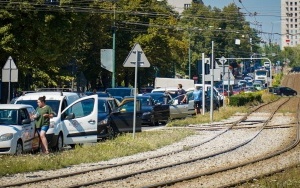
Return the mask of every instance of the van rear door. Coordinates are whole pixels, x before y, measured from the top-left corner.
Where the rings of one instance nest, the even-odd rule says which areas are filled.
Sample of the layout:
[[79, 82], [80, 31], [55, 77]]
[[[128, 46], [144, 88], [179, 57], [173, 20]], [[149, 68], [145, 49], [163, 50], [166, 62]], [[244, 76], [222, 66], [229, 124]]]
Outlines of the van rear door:
[[77, 100], [70, 105], [62, 112], [61, 121], [61, 125], [63, 130], [64, 138], [64, 143], [67, 144], [89, 143], [93, 142], [97, 142], [97, 128], [98, 106], [98, 95], [92, 95], [87, 97], [81, 98]]

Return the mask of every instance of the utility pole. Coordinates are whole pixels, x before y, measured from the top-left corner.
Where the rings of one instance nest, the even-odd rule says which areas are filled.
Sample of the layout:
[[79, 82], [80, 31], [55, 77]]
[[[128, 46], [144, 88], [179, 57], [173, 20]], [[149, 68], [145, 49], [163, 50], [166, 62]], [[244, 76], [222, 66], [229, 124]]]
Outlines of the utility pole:
[[115, 37], [116, 39], [116, 27], [115, 23], [116, 15], [116, 0], [112, 1], [114, 2], [114, 8], [113, 23], [113, 43], [112, 58], [112, 88], [116, 87], [115, 86], [115, 63], [116, 65], [115, 56], [115, 52], [116, 46], [115, 41], [116, 43], [115, 39], [116, 41]]

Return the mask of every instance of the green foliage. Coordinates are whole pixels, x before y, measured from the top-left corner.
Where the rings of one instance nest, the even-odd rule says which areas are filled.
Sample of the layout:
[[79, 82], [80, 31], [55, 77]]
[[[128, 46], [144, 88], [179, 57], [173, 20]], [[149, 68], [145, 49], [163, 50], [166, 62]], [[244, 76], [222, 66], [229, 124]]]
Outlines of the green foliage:
[[[80, 81], [78, 76], [83, 74], [93, 88], [101, 86], [110, 88], [111, 73], [101, 68], [100, 55], [100, 49], [112, 49], [112, 29], [115, 28], [116, 50], [116, 77], [117, 85], [134, 85], [134, 68], [123, 68], [123, 63], [134, 44], [139, 43], [143, 49], [152, 67], [146, 69], [140, 68], [138, 73], [140, 85], [152, 84], [156, 73], [161, 77], [173, 77], [175, 73], [186, 74], [188, 63], [188, 49], [191, 48], [191, 58], [192, 74], [197, 74], [196, 62], [200, 59], [202, 53], [211, 54], [211, 40], [215, 41], [215, 57], [228, 56], [245, 56], [250, 50], [249, 37], [253, 38], [253, 44], [259, 43], [258, 36], [256, 31], [250, 28], [250, 24], [245, 21], [245, 16], [239, 13], [237, 6], [233, 3], [222, 9], [207, 7], [202, 4], [193, 3], [192, 7], [186, 10], [180, 15], [171, 7], [166, 5], [166, 1], [161, 2], [144, 0], [121, 0], [116, 2], [112, 1], [90, 1], [83, 3], [73, 0], [60, 1], [60, 6], [46, 6], [43, 1], [36, 0], [32, 1], [23, 1], [19, 3], [11, 2], [3, 3], [0, 7], [1, 24], [0, 29], [0, 61], [4, 64], [9, 55], [13, 57], [19, 70], [19, 87], [28, 90], [39, 87], [60, 87], [69, 85], [72, 80]], [[241, 38], [241, 46], [237, 47], [234, 43], [235, 38]], [[153, 67], [159, 68], [157, 73]], [[256, 46], [252, 45], [254, 51]]]
[[262, 99], [262, 93], [260, 92], [254, 92], [252, 93], [243, 93], [236, 95], [234, 95], [230, 96], [229, 101], [229, 105], [236, 106], [243, 106], [247, 104], [255, 102], [259, 102], [259, 103], [263, 102]]
[[276, 87], [280, 86], [281, 80], [282, 82], [283, 74], [284, 73], [278, 73], [280, 74], [276, 74], [274, 75], [273, 84], [273, 85], [271, 86]]

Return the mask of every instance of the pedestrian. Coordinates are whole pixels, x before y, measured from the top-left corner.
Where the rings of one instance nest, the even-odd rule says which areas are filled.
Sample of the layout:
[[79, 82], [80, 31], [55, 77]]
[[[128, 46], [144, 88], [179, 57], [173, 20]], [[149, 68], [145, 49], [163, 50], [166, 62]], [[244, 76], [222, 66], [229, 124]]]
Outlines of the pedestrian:
[[183, 101], [187, 99], [186, 98], [185, 96], [186, 92], [182, 87], [183, 87], [182, 84], [178, 84], [178, 89], [176, 93], [178, 97], [178, 104], [182, 104], [187, 102], [185, 101]]
[[196, 115], [199, 114], [201, 114], [202, 102], [202, 97], [203, 93], [200, 86], [196, 86], [195, 90], [193, 92], [194, 103], [194, 107]]
[[46, 133], [49, 128], [50, 122], [50, 118], [52, 118], [54, 113], [51, 107], [47, 105], [46, 104], [46, 98], [44, 95], [43, 97], [39, 97], [37, 101], [38, 106], [36, 109], [36, 114], [34, 114], [32, 118], [35, 119], [36, 123], [35, 122], [36, 130], [40, 138], [42, 150], [43, 153], [47, 154], [49, 153], [48, 146], [48, 142], [46, 137]]

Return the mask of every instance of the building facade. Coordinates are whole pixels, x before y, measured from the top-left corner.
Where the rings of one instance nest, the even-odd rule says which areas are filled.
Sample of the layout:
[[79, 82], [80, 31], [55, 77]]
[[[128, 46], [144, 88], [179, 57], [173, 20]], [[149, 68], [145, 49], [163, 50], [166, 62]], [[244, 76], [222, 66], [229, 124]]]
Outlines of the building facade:
[[300, 18], [298, 18], [298, 13], [300, 16], [300, 1], [294, 0], [281, 0], [281, 46], [282, 48], [287, 47], [292, 47], [297, 46], [300, 42], [300, 38], [298, 34], [300, 33], [299, 29], [300, 23]]
[[184, 10], [189, 8], [192, 4], [192, 2], [198, 3], [202, 3], [203, 4], [202, 0], [167, 0], [169, 5], [171, 5], [174, 9], [176, 11], [180, 13], [181, 14]]

